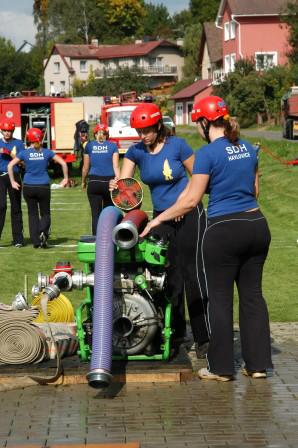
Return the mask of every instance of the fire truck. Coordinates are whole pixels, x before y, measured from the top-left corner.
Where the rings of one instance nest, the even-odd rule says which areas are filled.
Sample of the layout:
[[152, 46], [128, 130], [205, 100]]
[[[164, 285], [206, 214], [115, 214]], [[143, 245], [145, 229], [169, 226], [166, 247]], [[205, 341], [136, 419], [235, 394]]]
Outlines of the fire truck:
[[109, 130], [109, 139], [117, 144], [120, 154], [124, 154], [130, 146], [141, 141], [136, 129], [130, 127], [130, 114], [140, 104], [154, 101], [151, 95], [144, 95], [138, 98], [135, 90], [131, 92], [125, 92], [115, 97], [107, 96], [104, 97], [104, 104], [101, 109], [100, 122], [108, 126]]
[[289, 139], [295, 139], [298, 135], [298, 86], [292, 86], [290, 90], [283, 96], [281, 101], [282, 117], [283, 133], [283, 137]]
[[25, 142], [25, 136], [28, 128], [33, 127], [41, 129], [44, 133], [43, 146], [53, 150], [68, 163], [74, 162], [76, 158], [74, 151], [74, 141], [75, 123], [84, 118], [84, 104], [79, 102], [73, 102], [72, 98], [68, 98], [53, 96], [39, 96], [33, 91], [11, 93], [9, 96], [0, 99], [0, 122], [4, 119], [10, 119], [14, 121], [16, 126], [14, 134], [14, 138], [19, 138]]

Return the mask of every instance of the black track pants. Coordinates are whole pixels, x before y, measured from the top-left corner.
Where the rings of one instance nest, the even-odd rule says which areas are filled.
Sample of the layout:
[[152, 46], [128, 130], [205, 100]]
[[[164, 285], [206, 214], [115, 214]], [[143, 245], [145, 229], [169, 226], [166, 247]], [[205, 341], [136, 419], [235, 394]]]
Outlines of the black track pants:
[[[200, 345], [209, 340], [206, 312], [207, 314], [207, 297], [205, 279], [203, 268], [201, 248], [201, 243], [206, 225], [206, 217], [202, 204], [199, 204], [179, 222], [169, 221], [162, 224], [154, 232], [160, 236], [168, 237], [170, 242], [168, 252], [167, 285], [167, 294], [171, 300], [173, 307], [173, 321], [172, 325], [175, 330], [175, 337], [180, 337], [184, 336], [185, 330], [184, 291], [186, 298], [190, 322], [193, 334], [194, 340]], [[154, 213], [155, 217], [158, 212]]]
[[[23, 243], [23, 223], [22, 219], [21, 198], [21, 189], [19, 190], [13, 189], [10, 182], [8, 174], [1, 174], [0, 177], [0, 238], [2, 233], [5, 221], [6, 212], [7, 208], [7, 192], [10, 200], [11, 208], [11, 223], [13, 244]], [[16, 173], [14, 175], [16, 181], [22, 186], [20, 175]]]
[[24, 184], [23, 191], [24, 198], [27, 204], [28, 209], [29, 225], [29, 229], [30, 237], [32, 244], [36, 246], [40, 244], [40, 233], [44, 232], [48, 237], [51, 223], [50, 209], [51, 191], [49, 185], [32, 185]]
[[91, 209], [92, 221], [92, 234], [96, 235], [97, 224], [99, 216], [103, 208], [113, 204], [111, 200], [109, 189], [109, 180], [115, 177], [113, 176], [98, 176], [90, 175], [89, 180], [87, 188], [87, 194]]
[[210, 371], [217, 374], [226, 375], [232, 375], [234, 371], [233, 342], [233, 299], [234, 283], [236, 283], [239, 295], [239, 319], [242, 354], [247, 369], [251, 371], [260, 371], [272, 367], [270, 341], [270, 335], [268, 311], [262, 293], [262, 278], [263, 266], [267, 256], [271, 238], [269, 229], [265, 218], [259, 210], [254, 212], [244, 212], [208, 219], [208, 226], [203, 239], [203, 252], [207, 281], [209, 303], [208, 308], [208, 315], [211, 331], [209, 348], [207, 358]]

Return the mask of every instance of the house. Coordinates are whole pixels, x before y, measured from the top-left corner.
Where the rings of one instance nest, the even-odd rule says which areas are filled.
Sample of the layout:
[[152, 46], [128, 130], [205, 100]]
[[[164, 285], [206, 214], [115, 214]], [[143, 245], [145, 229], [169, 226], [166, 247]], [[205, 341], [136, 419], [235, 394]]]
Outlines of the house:
[[111, 76], [120, 68], [128, 67], [132, 69], [136, 66], [144, 75], [149, 77], [150, 88], [158, 87], [165, 83], [171, 82], [173, 84], [182, 78], [182, 68], [184, 63], [184, 59], [181, 47], [175, 43], [165, 40], [143, 42], [138, 40], [135, 44], [115, 45], [98, 45], [97, 40], [93, 40], [91, 45], [79, 45], [57, 44], [54, 45], [49, 56], [45, 61], [44, 68], [45, 94], [53, 94], [63, 92], [71, 95], [73, 83], [75, 79], [86, 81], [91, 73], [98, 79]]
[[[236, 61], [243, 58], [247, 59], [252, 58], [255, 62], [257, 70], [261, 70], [278, 65], [286, 65], [288, 60], [287, 55], [290, 49], [288, 42], [288, 28], [286, 23], [282, 20], [287, 8], [288, 0], [221, 0], [215, 23], [216, 27], [221, 30], [221, 42], [223, 63], [222, 66], [223, 76], [233, 70]], [[200, 61], [203, 70], [204, 65], [202, 55]]]
[[192, 124], [190, 116], [195, 97], [197, 99], [211, 94], [212, 90], [212, 84], [211, 80], [198, 80], [194, 82], [194, 83], [178, 92], [170, 98], [175, 102], [175, 117], [174, 117], [176, 125], [185, 125]]
[[222, 52], [222, 31], [212, 22], [205, 22], [203, 26], [200, 44], [199, 49], [199, 55], [198, 59], [201, 72], [201, 79], [210, 79], [213, 81], [215, 81], [222, 76], [222, 63], [223, 59]]
[[190, 124], [189, 113], [195, 100], [208, 95], [212, 94], [212, 85], [221, 81], [225, 75], [234, 70], [235, 62], [243, 58], [254, 59], [257, 71], [278, 65], [285, 65], [288, 61], [287, 53], [291, 50], [288, 41], [288, 25], [282, 20], [287, 8], [288, 0], [221, 0], [215, 23], [205, 23], [203, 27], [198, 56], [198, 63], [200, 68], [202, 80], [197, 82], [175, 94], [172, 98], [175, 102], [175, 114], [176, 124]]

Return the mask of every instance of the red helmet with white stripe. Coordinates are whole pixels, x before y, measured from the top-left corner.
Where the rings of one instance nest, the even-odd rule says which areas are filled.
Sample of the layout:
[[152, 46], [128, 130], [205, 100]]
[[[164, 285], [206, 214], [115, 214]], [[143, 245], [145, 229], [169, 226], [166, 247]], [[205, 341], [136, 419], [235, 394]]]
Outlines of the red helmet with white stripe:
[[227, 106], [224, 100], [217, 96], [208, 96], [201, 99], [194, 104], [191, 114], [191, 118], [193, 122], [197, 122], [200, 119], [205, 118], [209, 121], [214, 121], [221, 117], [229, 116], [229, 111]]
[[131, 114], [130, 119], [130, 124], [132, 128], [145, 128], [157, 124], [162, 118], [162, 114], [159, 108], [156, 104], [150, 103], [141, 104], [134, 109]]

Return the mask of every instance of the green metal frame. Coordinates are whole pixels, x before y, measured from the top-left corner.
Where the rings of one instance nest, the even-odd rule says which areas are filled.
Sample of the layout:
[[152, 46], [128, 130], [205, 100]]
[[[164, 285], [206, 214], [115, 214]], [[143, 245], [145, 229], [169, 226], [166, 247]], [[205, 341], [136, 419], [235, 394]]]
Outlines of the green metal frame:
[[[157, 266], [164, 266], [166, 261], [167, 246], [162, 244], [156, 245], [154, 239], [147, 239], [137, 244], [133, 249], [123, 250], [116, 246], [115, 263], [124, 264], [133, 262], [146, 263]], [[79, 347], [78, 354], [83, 361], [88, 361], [91, 356], [91, 347], [85, 341], [86, 333], [83, 327], [84, 322], [88, 321], [92, 322], [92, 316], [91, 309], [93, 300], [91, 286], [85, 288], [86, 295], [84, 300], [76, 310], [77, 333], [79, 342]], [[128, 355], [126, 356], [116, 355], [111, 356], [113, 360], [168, 360], [170, 356], [170, 352], [172, 331], [171, 327], [172, 313], [172, 305], [165, 296], [166, 305], [164, 311], [164, 327], [162, 331], [163, 342], [160, 346], [160, 354], [156, 354], [151, 356], [145, 355]], [[95, 261], [95, 242], [89, 242], [79, 241], [77, 249], [79, 261], [84, 262], [84, 273], [88, 274], [92, 272], [91, 266]], [[136, 285], [142, 290], [146, 289], [146, 285], [145, 278], [141, 275], [137, 275], [135, 279]], [[83, 316], [84, 310], [86, 313], [86, 319], [84, 320]]]

